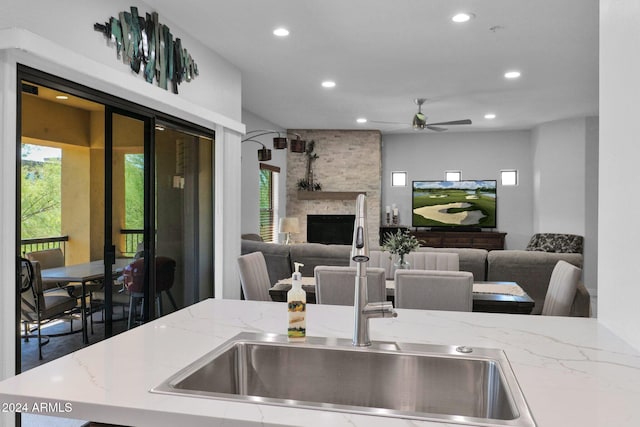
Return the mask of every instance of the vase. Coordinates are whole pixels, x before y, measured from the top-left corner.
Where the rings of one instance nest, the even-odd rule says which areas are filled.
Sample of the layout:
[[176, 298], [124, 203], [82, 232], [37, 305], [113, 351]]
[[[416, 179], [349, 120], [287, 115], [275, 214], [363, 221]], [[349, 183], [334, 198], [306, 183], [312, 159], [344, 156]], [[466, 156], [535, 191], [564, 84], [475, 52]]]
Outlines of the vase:
[[409, 262], [404, 259], [404, 256], [400, 256], [398, 260], [395, 262], [394, 263], [394, 267], [396, 270], [399, 269], [410, 269], [410, 265]]

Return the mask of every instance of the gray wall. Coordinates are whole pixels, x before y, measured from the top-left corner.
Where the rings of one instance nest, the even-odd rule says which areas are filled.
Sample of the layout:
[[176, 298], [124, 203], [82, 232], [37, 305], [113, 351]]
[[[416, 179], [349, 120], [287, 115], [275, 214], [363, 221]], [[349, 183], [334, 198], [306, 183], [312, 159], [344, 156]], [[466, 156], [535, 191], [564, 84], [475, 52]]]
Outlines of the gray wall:
[[[262, 147], [256, 142], [244, 142], [242, 146], [242, 162], [241, 223], [241, 233], [259, 233], [259, 163], [256, 151]], [[273, 150], [273, 138], [275, 134], [259, 137], [254, 139], [261, 141], [267, 148], [272, 149], [272, 161], [264, 162], [274, 166], [280, 167], [279, 194], [279, 217], [286, 217], [286, 187], [287, 167], [286, 162], [287, 150]], [[248, 132], [254, 130], [265, 129], [269, 130], [284, 131], [284, 129], [243, 109], [242, 118]]]
[[[524, 249], [532, 234], [533, 193], [531, 152], [529, 131], [502, 131], [498, 132], [467, 132], [443, 133], [425, 132], [383, 136], [382, 207], [396, 203], [399, 210], [400, 224], [411, 226], [411, 180], [443, 180], [445, 170], [462, 170], [462, 179], [498, 179], [497, 199], [498, 197], [497, 231], [506, 232], [506, 249]], [[515, 187], [501, 187], [499, 178], [501, 169], [517, 169], [519, 173], [519, 185]], [[408, 175], [408, 186], [404, 188], [390, 187], [391, 171], [406, 171]]]

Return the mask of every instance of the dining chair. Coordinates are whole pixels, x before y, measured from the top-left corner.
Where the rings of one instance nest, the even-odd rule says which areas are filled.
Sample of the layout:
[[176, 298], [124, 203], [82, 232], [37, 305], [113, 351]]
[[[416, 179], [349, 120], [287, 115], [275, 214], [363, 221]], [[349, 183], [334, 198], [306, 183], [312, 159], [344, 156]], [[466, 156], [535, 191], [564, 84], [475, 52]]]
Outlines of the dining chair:
[[[336, 266], [316, 266], [314, 272], [316, 287], [316, 303], [321, 304], [344, 305], [354, 306], [355, 291], [356, 267]], [[367, 292], [369, 302], [382, 302], [386, 301], [386, 280], [385, 269], [372, 267], [367, 269]]]
[[42, 351], [42, 346], [49, 342], [49, 337], [45, 335], [46, 341], [43, 342], [42, 325], [48, 321], [64, 317], [68, 317], [70, 321], [70, 332], [73, 332], [73, 325], [71, 316], [75, 310], [77, 305], [77, 299], [63, 292], [59, 292], [55, 290], [47, 290], [43, 284], [41, 273], [41, 267], [39, 261], [31, 261], [25, 258], [20, 258], [21, 272], [21, 279], [19, 292], [21, 297], [21, 317], [24, 327], [24, 338], [26, 342], [30, 337], [30, 324], [35, 324], [37, 329], [38, 349], [39, 359], [43, 360]]
[[271, 285], [264, 255], [260, 252], [252, 252], [238, 257], [237, 261], [238, 265], [242, 290], [245, 299], [249, 300], [264, 301], [272, 301], [268, 291]]
[[[60, 282], [55, 280], [49, 280], [43, 279], [43, 285], [45, 289], [50, 289], [54, 288], [65, 289], [69, 295], [74, 297], [78, 300], [83, 297], [88, 299], [87, 307], [89, 312], [87, 314], [90, 320], [91, 332], [93, 335], [93, 319], [91, 312], [93, 305], [92, 296], [92, 292], [99, 290], [102, 286], [102, 282], [91, 282], [85, 284], [85, 290], [86, 294], [82, 295], [83, 288], [81, 283]], [[65, 267], [65, 258], [61, 248], [54, 248], [43, 250], [30, 252], [26, 254], [26, 258], [32, 261], [38, 261], [41, 269], [47, 269], [61, 267]]]
[[581, 269], [563, 260], [559, 260], [556, 264], [552, 272], [542, 310], [542, 315], [555, 316], [569, 316], [582, 273]]
[[[32, 261], [37, 261], [39, 264], [41, 269], [46, 269], [60, 267], [65, 267], [65, 258], [61, 248], [54, 248], [52, 249], [48, 249], [26, 253], [26, 258]], [[43, 279], [43, 287], [48, 288], [55, 287], [67, 289], [70, 293], [74, 292], [74, 289], [68, 289], [69, 282], [60, 282], [53, 280], [49, 280]]]
[[[410, 269], [425, 270], [434, 270], [455, 271], [459, 271], [459, 255], [455, 253], [418, 251], [407, 254], [405, 260], [409, 262]], [[387, 251], [371, 250], [369, 254], [369, 258], [368, 267], [383, 268], [385, 271], [385, 278], [393, 281], [396, 268], [394, 264], [396, 257]], [[355, 262], [351, 259], [350, 266], [355, 267]]]
[[395, 308], [403, 308], [456, 311], [472, 311], [473, 301], [473, 274], [469, 272], [453, 271], [421, 270], [407, 269], [409, 270], [397, 270], [395, 274]]
[[412, 252], [406, 255], [405, 259], [409, 262], [410, 269], [421, 270], [457, 271], [459, 271], [459, 256], [457, 253], [420, 251], [418, 252]]
[[[135, 319], [137, 305], [141, 304], [142, 310], [144, 309], [144, 258], [140, 258], [127, 265], [123, 270], [122, 275], [126, 291], [129, 295], [129, 304], [128, 327], [132, 328]], [[166, 294], [170, 301], [174, 310], [179, 309], [171, 292], [175, 277], [176, 261], [171, 258], [163, 256], [157, 256], [155, 260], [155, 275], [156, 311], [159, 317], [163, 315], [162, 292]]]

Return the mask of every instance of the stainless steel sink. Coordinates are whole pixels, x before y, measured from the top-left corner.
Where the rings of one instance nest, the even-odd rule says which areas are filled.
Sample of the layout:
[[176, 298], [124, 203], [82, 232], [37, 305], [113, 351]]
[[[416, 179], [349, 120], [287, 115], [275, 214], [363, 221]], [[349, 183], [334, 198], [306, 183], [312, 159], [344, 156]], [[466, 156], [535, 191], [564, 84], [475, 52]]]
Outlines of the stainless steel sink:
[[150, 391], [155, 392], [296, 407], [358, 413], [371, 415], [489, 426], [536, 426], [504, 352], [496, 349], [376, 342], [370, 348], [353, 347], [350, 340], [308, 337], [306, 343], [288, 343], [286, 336], [263, 334], [241, 333], [179, 372]]

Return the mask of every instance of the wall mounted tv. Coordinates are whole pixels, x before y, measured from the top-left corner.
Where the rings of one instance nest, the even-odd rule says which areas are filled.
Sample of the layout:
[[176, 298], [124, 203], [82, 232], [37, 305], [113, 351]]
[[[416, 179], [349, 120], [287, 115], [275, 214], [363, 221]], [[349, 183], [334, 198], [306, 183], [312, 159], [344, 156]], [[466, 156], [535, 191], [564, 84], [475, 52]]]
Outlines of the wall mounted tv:
[[497, 209], [496, 180], [467, 180], [463, 181], [412, 181], [412, 227], [423, 227], [461, 229], [496, 228], [496, 215]]

